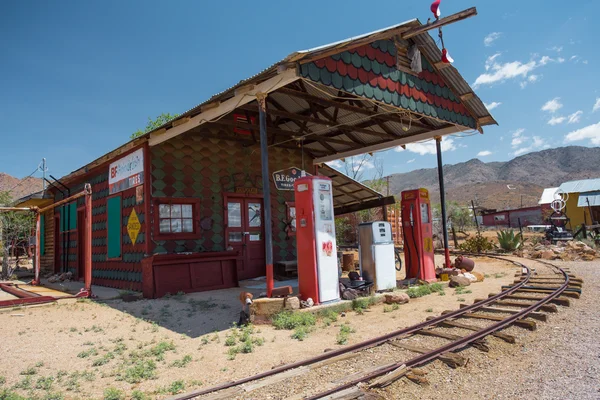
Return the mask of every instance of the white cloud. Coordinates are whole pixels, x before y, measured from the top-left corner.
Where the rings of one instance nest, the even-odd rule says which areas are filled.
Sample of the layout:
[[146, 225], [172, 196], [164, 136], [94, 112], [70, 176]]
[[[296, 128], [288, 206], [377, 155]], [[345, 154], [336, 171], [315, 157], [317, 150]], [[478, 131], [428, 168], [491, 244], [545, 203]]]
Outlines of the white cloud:
[[522, 143], [528, 138], [522, 135], [525, 130], [526, 129], [520, 128], [513, 132], [512, 135], [513, 138], [511, 142], [511, 147], [515, 148], [522, 144]]
[[412, 163], [416, 161], [417, 160], [413, 158], [413, 159], [408, 160], [406, 163], [408, 164]]
[[495, 59], [499, 57], [501, 54], [502, 53], [498, 52], [493, 55], [488, 57], [486, 60], [485, 65], [485, 69], [486, 71], [490, 69], [494, 64]]
[[555, 52], [559, 53], [563, 50], [563, 46], [554, 46], [548, 50], [550, 50], [557, 51]]
[[486, 70], [492, 69], [492, 73], [485, 73], [478, 76], [473, 85], [476, 88], [482, 85], [491, 84], [498, 82], [502, 82], [506, 80], [518, 77], [525, 77], [536, 68], [536, 61], [531, 61], [525, 64], [518, 61], [515, 61], [502, 64], [497, 63], [492, 59], [488, 58], [489, 64], [488, 66], [486, 62]]
[[588, 60], [584, 60], [583, 63], [584, 64], [588, 65], [586, 64], [588, 64]]
[[326, 162], [327, 165], [331, 167], [335, 168], [339, 170], [339, 169], [343, 168], [344, 164], [341, 160], [333, 160], [335, 161]]
[[493, 32], [489, 34], [484, 38], [484, 45], [489, 47], [490, 46], [492, 45], [494, 41], [501, 37], [502, 33], [500, 32]]
[[483, 150], [485, 151], [481, 151], [476, 155], [480, 157], [488, 156], [492, 154], [492, 152], [488, 150]]
[[577, 63], [579, 61], [579, 57], [578, 55], [574, 55], [570, 57], [569, 60], [570, 61], [575, 61]]
[[543, 111], [547, 111], [551, 113], [553, 113], [560, 109], [563, 105], [560, 102], [560, 97], [557, 97], [553, 99], [548, 101], [542, 106], [541, 110]]
[[[406, 145], [406, 150], [415, 153], [422, 155], [432, 154], [433, 155], [437, 153], [435, 140], [430, 140], [425, 142], [417, 143], [411, 143]], [[457, 148], [452, 138], [444, 138], [441, 143], [441, 149], [443, 152], [452, 151], [456, 150]], [[395, 151], [401, 151], [404, 150], [400, 147], [396, 147]]]
[[[538, 136], [533, 136], [531, 143], [528, 146], [522, 147], [518, 149], [514, 152], [514, 156], [518, 156], [532, 151], [544, 149], [549, 147], [549, 145], [545, 143], [544, 139]], [[526, 140], [529, 142], [529, 139]]]
[[600, 122], [571, 132], [565, 136], [565, 142], [571, 142], [585, 140], [589, 138], [592, 145], [600, 146]]
[[529, 76], [528, 79], [529, 82], [534, 83], [538, 81], [539, 77], [539, 75], [537, 75], [533, 74]]
[[540, 59], [539, 63], [542, 65], [546, 65], [549, 62], [553, 60], [548, 56], [544, 56]]
[[580, 122], [583, 111], [579, 110], [574, 113], [569, 115], [568, 118], [568, 124], [576, 123]]
[[593, 107], [592, 112], [594, 112], [600, 109], [600, 98], [596, 98], [596, 101]]
[[502, 54], [498, 52], [493, 55], [488, 57], [485, 62], [485, 73], [478, 76], [472, 86], [476, 88], [482, 85], [490, 85], [499, 82], [503, 82], [510, 79], [519, 78], [524, 78], [520, 84], [522, 89], [527, 86], [527, 82], [533, 83], [538, 80], [539, 76], [528, 80], [528, 75], [535, 69], [546, 65], [551, 62], [563, 63], [565, 59], [561, 57], [555, 59], [545, 55], [537, 60], [540, 54], [533, 54], [531, 60], [527, 62], [515, 61], [503, 63], [498, 61], [498, 57]]
[[489, 110], [496, 108], [502, 104], [501, 102], [494, 102], [487, 104], [488, 103], [484, 103], [485, 107]]
[[553, 126], [556, 125], [563, 123], [566, 119], [566, 117], [560, 116], [553, 116], [548, 122], [548, 124]]

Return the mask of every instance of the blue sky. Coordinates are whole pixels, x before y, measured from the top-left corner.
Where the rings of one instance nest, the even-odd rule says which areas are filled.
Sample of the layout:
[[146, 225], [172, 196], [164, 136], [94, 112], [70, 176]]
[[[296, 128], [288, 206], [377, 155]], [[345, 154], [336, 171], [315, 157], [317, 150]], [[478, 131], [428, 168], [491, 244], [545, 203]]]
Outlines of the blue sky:
[[[180, 113], [293, 52], [372, 31], [416, 17], [425, 22], [430, 16], [428, 0], [373, 3], [361, 1], [248, 2], [152, 1], [66, 1], [55, 2], [6, 0], [0, 3], [0, 47], [3, 56], [0, 65], [0, 171], [22, 178], [35, 169], [43, 156], [47, 158], [48, 172], [59, 178], [126, 142], [132, 132], [145, 126], [147, 119], [163, 112]], [[600, 11], [599, 1], [441, 1], [442, 17], [475, 5], [480, 15], [444, 28], [444, 39], [458, 69], [490, 109], [500, 126], [485, 127], [485, 134], [444, 140], [444, 163], [456, 163], [477, 157], [484, 161], [502, 161], [530, 151], [567, 145], [600, 146], [600, 86], [596, 71], [600, 62], [594, 22]], [[376, 155], [386, 174], [436, 166], [433, 143], [411, 145], [406, 151], [388, 151]]]

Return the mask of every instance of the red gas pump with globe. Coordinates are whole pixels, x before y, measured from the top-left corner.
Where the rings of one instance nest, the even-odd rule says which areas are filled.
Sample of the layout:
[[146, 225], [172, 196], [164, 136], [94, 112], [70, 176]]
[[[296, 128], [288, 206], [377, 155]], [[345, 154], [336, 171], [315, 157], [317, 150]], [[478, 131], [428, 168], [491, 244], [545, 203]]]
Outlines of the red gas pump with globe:
[[405, 191], [401, 192], [401, 202], [402, 224], [404, 243], [404, 250], [406, 270], [406, 279], [418, 279], [430, 282], [436, 281], [433, 242], [431, 209], [429, 195], [427, 189], [422, 188], [418, 189]]
[[295, 192], [298, 280], [300, 297], [304, 302], [310, 297], [315, 304], [324, 303], [339, 300], [339, 282], [335, 230], [332, 188], [332, 180], [322, 176], [306, 176], [295, 179], [294, 186]]

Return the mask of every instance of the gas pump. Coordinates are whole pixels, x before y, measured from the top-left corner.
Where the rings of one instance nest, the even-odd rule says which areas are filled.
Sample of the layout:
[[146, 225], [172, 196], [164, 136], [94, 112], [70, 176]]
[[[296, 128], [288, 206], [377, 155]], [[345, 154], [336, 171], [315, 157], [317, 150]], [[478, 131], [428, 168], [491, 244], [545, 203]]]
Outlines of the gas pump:
[[333, 206], [332, 185], [331, 179], [320, 176], [307, 176], [299, 178], [294, 181], [296, 214], [296, 228], [298, 275], [300, 298], [305, 301], [310, 297], [316, 304], [339, 300], [339, 283]]
[[436, 281], [434, 257], [432, 231], [432, 222], [429, 195], [427, 189], [421, 188], [418, 189], [401, 192], [402, 225], [404, 240], [404, 248], [406, 271], [406, 279], [411, 279], [415, 278], [429, 282]]

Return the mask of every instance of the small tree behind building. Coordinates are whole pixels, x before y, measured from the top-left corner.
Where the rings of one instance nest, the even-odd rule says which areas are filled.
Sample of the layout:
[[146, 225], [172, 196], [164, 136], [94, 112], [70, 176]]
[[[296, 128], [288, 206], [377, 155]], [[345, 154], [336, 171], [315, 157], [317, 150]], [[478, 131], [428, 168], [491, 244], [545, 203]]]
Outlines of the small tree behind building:
[[[19, 266], [20, 259], [24, 254], [27, 258], [27, 250], [29, 242], [29, 238], [34, 228], [34, 215], [30, 212], [11, 212], [0, 212], [0, 255], [2, 258], [2, 269], [0, 275], [0, 279], [6, 280], [11, 279], [14, 272]], [[0, 205], [5, 206], [10, 203], [10, 196], [5, 192], [0, 192]]]

